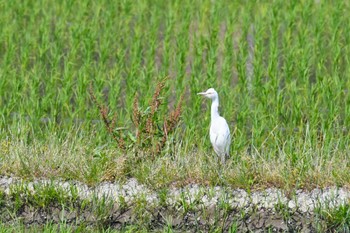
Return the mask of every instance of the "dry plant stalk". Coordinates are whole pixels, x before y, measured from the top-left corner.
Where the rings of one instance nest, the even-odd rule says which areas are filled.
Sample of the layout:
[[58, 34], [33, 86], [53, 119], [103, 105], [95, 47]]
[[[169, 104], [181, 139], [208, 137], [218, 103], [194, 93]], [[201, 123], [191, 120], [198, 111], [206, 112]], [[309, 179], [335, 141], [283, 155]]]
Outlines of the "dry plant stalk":
[[167, 119], [164, 120], [163, 130], [163, 132], [164, 130], [162, 139], [158, 142], [156, 150], [156, 153], [159, 154], [163, 149], [168, 138], [168, 134], [173, 132], [178, 124], [180, 120], [180, 118], [182, 111], [182, 105], [184, 97], [184, 94], [182, 94], [178, 103], [176, 107], [170, 114]]
[[126, 147], [125, 148], [125, 143], [122, 137], [119, 136], [119, 137], [115, 134], [114, 130], [116, 123], [116, 119], [117, 117], [116, 112], [111, 122], [108, 118], [108, 107], [99, 103], [93, 91], [93, 87], [91, 82], [90, 85], [89, 90], [90, 96], [91, 96], [94, 103], [95, 103], [99, 110], [101, 116], [103, 120], [105, 126], [108, 132], [113, 138], [117, 143], [119, 148], [123, 149], [123, 151]]
[[159, 97], [161, 92], [164, 88], [165, 86], [165, 82], [167, 78], [166, 78], [161, 81], [157, 83], [156, 89], [153, 95], [153, 96], [152, 100], [150, 104], [151, 108], [151, 112], [148, 117], [147, 120], [146, 127], [146, 131], [150, 136], [153, 132], [154, 126], [153, 122], [153, 118], [155, 113], [158, 109], [161, 103], [161, 99]]
[[[176, 107], [168, 116], [164, 118], [163, 127], [159, 128], [157, 125], [159, 119], [155, 119], [154, 117], [158, 110], [162, 102], [161, 101], [160, 95], [165, 86], [166, 78], [159, 82], [158, 82], [150, 104], [150, 112], [144, 116], [139, 108], [138, 98], [138, 94], [136, 93], [134, 98], [133, 105], [132, 121], [135, 127], [135, 133], [136, 141], [134, 146], [140, 146], [142, 147], [153, 155], [159, 155], [162, 151], [171, 133], [173, 133], [180, 120], [180, 118], [182, 111], [182, 105], [184, 97], [183, 93]], [[94, 94], [92, 85], [91, 83], [89, 91], [93, 101], [99, 109], [101, 117], [108, 132], [117, 143], [119, 148], [124, 150], [127, 148], [125, 142], [121, 136], [121, 133], [116, 133], [114, 129], [116, 124], [116, 113], [111, 121], [108, 119], [108, 108], [104, 105], [100, 104]], [[163, 131], [161, 137], [157, 130]]]
[[136, 93], [134, 98], [133, 107], [133, 115], [132, 120], [136, 129], [136, 138], [138, 144], [140, 141], [140, 129], [139, 129], [141, 121], [141, 114], [139, 110], [138, 99], [138, 94]]
[[182, 103], [184, 98], [184, 94], [182, 94], [178, 103], [176, 107], [170, 114], [169, 118], [167, 122], [168, 131], [173, 131], [173, 130], [179, 122], [182, 111]]

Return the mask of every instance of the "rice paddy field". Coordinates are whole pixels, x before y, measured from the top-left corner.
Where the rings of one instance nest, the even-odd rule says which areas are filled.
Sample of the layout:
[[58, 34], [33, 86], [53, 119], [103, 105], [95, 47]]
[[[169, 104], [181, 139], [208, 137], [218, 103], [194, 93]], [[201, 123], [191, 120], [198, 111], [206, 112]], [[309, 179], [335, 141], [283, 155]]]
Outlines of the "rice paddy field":
[[[0, 174], [32, 179], [39, 177], [81, 181], [93, 185], [105, 180], [121, 182], [131, 177], [154, 189], [190, 184], [219, 185], [248, 189], [276, 187], [288, 190], [297, 188], [308, 189], [316, 187], [339, 186], [350, 187], [350, 160], [349, 155], [350, 117], [350, 4], [345, 1], [226, 1], [222, 0], [170, 1], [123, 0], [119, 1], [14, 1], [0, 1]], [[138, 111], [147, 116], [157, 85], [165, 78], [165, 85], [158, 98], [161, 103], [153, 119], [162, 135], [166, 134], [163, 122], [180, 101], [182, 109], [180, 120], [161, 152], [156, 154], [149, 152], [161, 137], [156, 134], [149, 144], [135, 145], [135, 125], [133, 121], [135, 95], [138, 96]], [[219, 166], [209, 140], [210, 103], [196, 95], [212, 86], [218, 91], [220, 99], [220, 112], [227, 120], [232, 133], [231, 156], [224, 166]], [[90, 83], [97, 100], [109, 107], [109, 116], [117, 115], [114, 130], [127, 142], [123, 151], [109, 134], [101, 118], [100, 113], [89, 92]]]

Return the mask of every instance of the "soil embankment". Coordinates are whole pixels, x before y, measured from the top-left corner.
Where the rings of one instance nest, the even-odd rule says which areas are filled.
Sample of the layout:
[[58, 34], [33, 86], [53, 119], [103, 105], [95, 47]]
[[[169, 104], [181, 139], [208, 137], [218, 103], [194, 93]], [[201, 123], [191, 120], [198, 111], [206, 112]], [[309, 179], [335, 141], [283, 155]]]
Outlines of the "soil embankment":
[[154, 191], [138, 183], [135, 179], [131, 179], [123, 185], [105, 182], [93, 187], [77, 182], [39, 180], [28, 182], [10, 177], [0, 177], [0, 189], [2, 193], [0, 204], [1, 222], [8, 223], [20, 219], [25, 225], [42, 224], [49, 222], [58, 223], [62, 221], [72, 225], [83, 224], [93, 227], [109, 227], [121, 229], [128, 225], [140, 225], [152, 230], [170, 227], [176, 231], [210, 231], [216, 229], [227, 231], [236, 229], [240, 232], [250, 231], [259, 232], [264, 232], [269, 229], [279, 232], [313, 232], [320, 229], [327, 230], [337, 229], [337, 222], [333, 222], [322, 215], [323, 211], [328, 213], [344, 205], [349, 205], [350, 191], [340, 188], [315, 189], [309, 192], [298, 190], [294, 193], [287, 196], [280, 189], [267, 189], [263, 191], [247, 192], [245, 190], [220, 187], [205, 187], [193, 185], [182, 188]]

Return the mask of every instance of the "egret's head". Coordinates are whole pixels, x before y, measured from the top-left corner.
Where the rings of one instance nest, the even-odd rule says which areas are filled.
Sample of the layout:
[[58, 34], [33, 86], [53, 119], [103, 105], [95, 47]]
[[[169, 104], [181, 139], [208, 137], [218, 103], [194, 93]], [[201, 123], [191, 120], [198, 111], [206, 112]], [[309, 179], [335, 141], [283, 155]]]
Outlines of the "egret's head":
[[200, 95], [201, 95], [205, 97], [213, 100], [214, 99], [218, 98], [218, 93], [214, 90], [216, 89], [210, 88], [205, 92], [201, 92], [197, 94]]

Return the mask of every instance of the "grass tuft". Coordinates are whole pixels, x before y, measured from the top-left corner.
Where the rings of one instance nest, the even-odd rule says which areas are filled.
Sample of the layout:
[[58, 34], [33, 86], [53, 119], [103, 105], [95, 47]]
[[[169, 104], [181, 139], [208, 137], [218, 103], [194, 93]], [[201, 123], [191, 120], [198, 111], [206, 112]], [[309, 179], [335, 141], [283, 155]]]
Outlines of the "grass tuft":
[[[89, 90], [93, 101], [100, 111], [101, 116], [108, 132], [118, 144], [119, 148], [125, 151], [127, 149], [135, 152], [137, 156], [140, 153], [150, 153], [153, 157], [161, 154], [168, 140], [170, 135], [174, 134], [176, 128], [180, 121], [182, 110], [181, 106], [183, 101], [183, 94], [175, 109], [167, 116], [161, 116], [160, 107], [163, 97], [161, 95], [165, 87], [166, 79], [164, 79], [157, 83], [152, 99], [148, 107], [144, 110], [140, 110], [138, 102], [138, 94], [135, 94], [133, 105], [133, 109], [132, 122], [136, 132], [133, 135], [129, 130], [125, 131], [119, 131], [117, 135], [114, 130], [116, 119], [116, 114], [112, 121], [108, 119], [108, 108], [98, 102], [91, 85]], [[128, 145], [123, 138], [129, 138]], [[160, 122], [163, 117], [164, 121]]]

